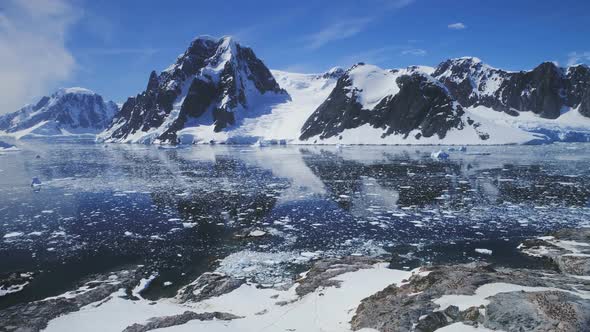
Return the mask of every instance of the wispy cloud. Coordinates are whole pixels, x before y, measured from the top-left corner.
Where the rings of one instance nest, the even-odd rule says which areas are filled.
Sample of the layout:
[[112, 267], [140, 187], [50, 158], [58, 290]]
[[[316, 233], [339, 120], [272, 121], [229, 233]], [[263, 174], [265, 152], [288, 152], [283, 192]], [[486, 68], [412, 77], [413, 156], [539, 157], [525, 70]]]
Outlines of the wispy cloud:
[[130, 54], [136, 55], [152, 55], [157, 53], [161, 50], [155, 48], [151, 48], [106, 48], [88, 49], [81, 51], [87, 54], [96, 55], [116, 55], [114, 56]]
[[371, 49], [367, 50], [354, 54], [349, 55], [342, 58], [337, 62], [341, 64], [346, 67], [359, 62], [364, 62], [378, 65], [390, 60], [393, 54], [399, 53], [399, 47], [395, 46], [384, 47]]
[[584, 62], [590, 62], [590, 51], [580, 52], [573, 51], [575, 52], [571, 52], [568, 54], [568, 58], [567, 65], [570, 66]]
[[321, 47], [328, 43], [333, 41], [345, 39], [356, 35], [365, 29], [368, 24], [374, 19], [370, 17], [364, 17], [366, 18], [350, 19], [346, 19], [340, 22], [334, 23], [325, 27], [319, 31], [310, 35], [306, 38], [308, 42], [307, 48], [316, 49]]
[[378, 2], [378, 4], [368, 2], [370, 8], [381, 8], [380, 12], [373, 12], [367, 15], [355, 18], [350, 16], [337, 22], [332, 22], [318, 31], [307, 36], [303, 39], [307, 42], [307, 49], [317, 49], [331, 42], [346, 39], [355, 36], [363, 31], [372, 23], [379, 20], [382, 16], [383, 12], [389, 12], [397, 10], [412, 4], [416, 0], [373, 0], [373, 2]]
[[415, 0], [385, 0], [385, 1], [391, 9], [392, 8], [402, 8], [407, 6], [415, 2]]
[[425, 56], [427, 53], [427, 51], [423, 49], [416, 48], [412, 48], [410, 49], [406, 49], [401, 51], [401, 55], [405, 55], [420, 56]]
[[341, 58], [338, 62], [344, 66], [348, 66], [355, 63], [362, 62], [378, 65], [382, 65], [391, 61], [395, 57], [400, 55], [405, 56], [424, 56], [428, 54], [426, 50], [410, 45], [396, 45], [371, 49]]
[[454, 30], [461, 30], [467, 28], [467, 27], [464, 23], [460, 22], [456, 22], [458, 23], [453, 23], [448, 25], [448, 28]]
[[2, 76], [0, 83], [0, 114], [14, 111], [34, 97], [45, 93], [58, 82], [69, 78], [75, 69], [76, 61], [70, 52], [65, 46], [66, 33], [73, 23], [80, 17], [81, 13], [66, 0], [4, 0], [0, 14], [0, 72]]

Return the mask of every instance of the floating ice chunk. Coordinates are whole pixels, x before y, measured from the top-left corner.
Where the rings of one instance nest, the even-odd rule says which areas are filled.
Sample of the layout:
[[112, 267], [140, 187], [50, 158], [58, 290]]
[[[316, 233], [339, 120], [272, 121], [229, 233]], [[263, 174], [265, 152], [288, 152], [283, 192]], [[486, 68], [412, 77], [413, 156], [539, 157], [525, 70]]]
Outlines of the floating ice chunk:
[[22, 236], [25, 233], [21, 232], [10, 232], [6, 234], [5, 233], [4, 238], [10, 238]]
[[301, 254], [300, 255], [305, 258], [315, 258], [319, 256], [319, 253], [317, 252], [301, 252]]
[[0, 151], [6, 152], [11, 151], [19, 151], [19, 150], [15, 145], [1, 141], [0, 142]]
[[20, 292], [23, 288], [29, 284], [28, 280], [26, 283], [20, 284], [7, 286], [3, 285], [0, 286], [0, 297], [8, 294]]
[[182, 223], [184, 228], [192, 228], [198, 225], [196, 224], [198, 223], [192, 223], [184, 222], [186, 223]]
[[262, 140], [258, 140], [257, 142], [252, 145], [252, 146], [259, 147], [263, 147], [268, 146], [271, 144], [267, 141]]
[[447, 160], [449, 156], [450, 155], [441, 150], [434, 152], [431, 153], [431, 158], [438, 160]]
[[32, 180], [31, 187], [37, 187], [42, 185], [42, 183], [38, 177], [33, 177]]
[[260, 237], [266, 235], [266, 232], [261, 230], [254, 230], [250, 232], [248, 236], [251, 237]]
[[477, 248], [476, 247], [475, 252], [486, 255], [492, 255], [492, 250], [481, 248]]
[[172, 285], [173, 283], [169, 281], [165, 281], [163, 284], [164, 287], [167, 287]]
[[144, 298], [139, 294], [148, 288], [152, 282], [158, 275], [156, 272], [155, 274], [153, 274], [147, 278], [142, 278], [137, 286], [132, 290], [132, 294], [139, 298]]

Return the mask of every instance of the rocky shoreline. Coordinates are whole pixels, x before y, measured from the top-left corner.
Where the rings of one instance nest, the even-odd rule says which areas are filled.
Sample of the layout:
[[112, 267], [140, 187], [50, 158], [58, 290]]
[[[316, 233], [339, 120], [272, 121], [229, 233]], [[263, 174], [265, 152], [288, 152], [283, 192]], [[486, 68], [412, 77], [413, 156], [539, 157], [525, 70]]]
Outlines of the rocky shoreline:
[[[334, 291], [351, 292], [367, 286], [356, 280], [354, 276], [373, 271], [381, 274], [367, 275], [366, 283], [381, 282], [349, 301], [353, 305], [339, 317], [347, 327], [336, 326], [334, 331], [371, 329], [383, 332], [396, 331], [452, 331], [461, 328], [470, 328], [474, 331], [590, 331], [590, 228], [561, 230], [539, 238], [524, 241], [518, 248], [524, 253], [552, 263], [554, 270], [523, 269], [494, 266], [484, 261], [465, 264], [426, 266], [410, 271], [384, 269], [387, 262], [380, 258], [354, 256], [321, 259], [314, 262], [310, 269], [297, 278], [292, 285], [277, 289], [255, 285], [251, 281], [216, 272], [208, 272], [179, 290], [175, 298], [150, 301], [142, 298], [140, 292], [150, 284], [142, 267], [130, 268], [108, 274], [95, 276], [83, 282], [78, 289], [55, 297], [29, 303], [16, 305], [0, 311], [0, 330], [14, 332], [52, 331], [57, 329], [50, 324], [55, 320], [66, 319], [77, 312], [94, 313], [110, 306], [125, 311], [125, 305], [134, 304], [156, 309], [158, 315], [129, 317], [111, 330], [131, 332], [187, 326], [196, 321], [218, 324], [225, 321], [228, 325], [211, 325], [211, 331], [241, 329], [240, 321], [247, 326], [286, 315], [298, 311], [305, 316], [312, 300], [317, 304], [337, 296]], [[244, 297], [243, 293], [261, 297], [264, 301], [252, 297], [251, 302], [265, 302], [258, 307], [246, 308], [235, 301]]]

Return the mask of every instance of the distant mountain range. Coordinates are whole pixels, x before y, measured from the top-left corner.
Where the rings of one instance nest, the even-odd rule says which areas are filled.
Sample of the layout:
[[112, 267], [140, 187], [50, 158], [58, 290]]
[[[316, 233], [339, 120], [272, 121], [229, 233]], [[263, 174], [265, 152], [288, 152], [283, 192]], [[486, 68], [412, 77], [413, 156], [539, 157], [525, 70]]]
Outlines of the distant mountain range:
[[531, 70], [514, 72], [493, 68], [476, 58], [468, 57], [446, 60], [436, 67], [414, 66], [402, 69], [383, 69], [369, 64], [359, 63], [346, 70], [338, 68], [319, 74], [300, 74], [269, 70], [250, 48], [242, 46], [230, 37], [216, 38], [198, 36], [170, 67], [160, 73], [151, 72], [145, 91], [127, 100], [115, 116], [116, 106], [111, 102], [104, 102], [100, 96], [83, 89], [64, 89], [16, 112], [0, 117], [0, 129], [6, 133], [23, 133], [41, 135], [69, 134], [82, 132], [97, 133], [99, 141], [114, 142], [172, 144], [224, 143], [231, 144], [494, 144], [535, 144], [559, 141], [590, 141], [590, 68], [584, 64], [563, 68], [548, 61]]
[[113, 117], [118, 111], [117, 105], [111, 101], [105, 102], [101, 96], [89, 90], [81, 88], [68, 88], [59, 90], [50, 96], [43, 97], [35, 104], [27, 105], [15, 112], [0, 116], [0, 136], [12, 136], [18, 138], [44, 137], [51, 136], [65, 136], [96, 135], [105, 129], [110, 123]]

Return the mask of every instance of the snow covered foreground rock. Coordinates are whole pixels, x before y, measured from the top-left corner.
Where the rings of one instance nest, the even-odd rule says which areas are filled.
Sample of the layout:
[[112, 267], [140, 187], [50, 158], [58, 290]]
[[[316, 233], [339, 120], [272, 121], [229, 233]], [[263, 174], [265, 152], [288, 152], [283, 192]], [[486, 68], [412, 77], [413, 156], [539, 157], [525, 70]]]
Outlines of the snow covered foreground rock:
[[[89, 279], [76, 290], [52, 298], [11, 307], [0, 311], [0, 324], [8, 331], [147, 331], [157, 329], [161, 331], [257, 331], [270, 327], [274, 331], [292, 330], [303, 331], [467, 331], [585, 331], [590, 328], [590, 281], [587, 275], [572, 275], [570, 268], [558, 263], [559, 251], [562, 256], [575, 255], [587, 263], [590, 257], [584, 253], [590, 245], [590, 229], [561, 230], [547, 237], [526, 241], [520, 248], [528, 254], [550, 258], [556, 268], [545, 270], [497, 267], [484, 262], [453, 265], [427, 266], [410, 271], [388, 269], [383, 259], [356, 256], [322, 259], [314, 262], [310, 269], [292, 283], [271, 287], [217, 272], [205, 273], [194, 282], [180, 289], [176, 298], [153, 301], [142, 298], [142, 293], [149, 285], [148, 268], [129, 269]], [[546, 250], [548, 245], [556, 250]]]
[[15, 112], [0, 116], [0, 136], [8, 136], [19, 139], [23, 138], [89, 135], [93, 136], [102, 131], [107, 127], [118, 110], [118, 106], [113, 101], [104, 101], [101, 96], [89, 90], [81, 88], [65, 88], [59, 90], [50, 96], [42, 97], [37, 104], [26, 106]]

